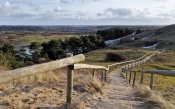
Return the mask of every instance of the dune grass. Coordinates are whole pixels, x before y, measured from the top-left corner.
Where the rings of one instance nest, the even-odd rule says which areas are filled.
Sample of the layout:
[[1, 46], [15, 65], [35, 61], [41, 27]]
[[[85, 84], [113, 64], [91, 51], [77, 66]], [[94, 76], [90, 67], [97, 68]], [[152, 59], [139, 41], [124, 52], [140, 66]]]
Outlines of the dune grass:
[[[86, 58], [84, 62], [83, 63], [91, 64], [93, 65], [97, 65], [106, 66], [112, 64], [117, 63], [117, 61], [106, 61], [106, 57], [107, 53], [116, 53], [123, 56], [125, 59], [124, 61], [135, 59], [137, 59], [141, 57], [147, 53], [151, 51], [151, 50], [138, 49], [134, 48], [126, 48], [118, 49], [118, 47], [108, 47], [108, 48], [96, 50], [89, 52], [85, 54], [85, 58]], [[119, 60], [118, 62], [120, 62]]]
[[144, 103], [143, 106], [144, 104], [147, 108], [152, 109], [173, 109], [175, 108], [171, 103], [164, 99], [160, 93], [153, 91], [147, 86], [142, 84], [143, 85], [137, 84], [136, 85], [134, 89], [134, 91], [135, 95], [143, 98]]
[[[161, 70], [175, 70], [175, 54], [174, 56], [175, 52], [173, 51], [167, 51], [165, 52], [160, 54], [154, 57], [147, 63], [141, 66], [134, 68], [134, 70], [139, 70], [143, 69], [148, 70], [156, 69]], [[175, 86], [174, 88], [175, 81], [175, 77], [165, 76], [158, 75], [154, 75], [154, 89], [155, 91], [159, 91], [166, 100], [171, 102], [175, 104], [175, 94], [174, 96], [175, 90]], [[151, 74], [144, 74], [144, 84], [145, 84], [149, 85], [150, 83], [150, 78]], [[139, 72], [137, 72], [137, 80], [139, 81], [141, 77], [141, 73]]]

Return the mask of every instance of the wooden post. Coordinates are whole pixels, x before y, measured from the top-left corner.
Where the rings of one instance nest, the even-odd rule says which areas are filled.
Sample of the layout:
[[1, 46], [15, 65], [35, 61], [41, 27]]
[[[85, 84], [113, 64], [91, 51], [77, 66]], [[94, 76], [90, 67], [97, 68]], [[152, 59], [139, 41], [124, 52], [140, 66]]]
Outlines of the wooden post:
[[73, 86], [73, 73], [74, 65], [70, 65], [68, 66], [67, 77], [67, 105], [69, 109], [70, 107], [72, 102], [72, 98]]
[[129, 84], [131, 82], [132, 72], [130, 71]]
[[[68, 65], [67, 74], [67, 108], [69, 109], [71, 105], [72, 101], [72, 97], [73, 87], [73, 75], [74, 65]], [[67, 57], [69, 57], [73, 56], [73, 54], [67, 54]]]
[[108, 70], [105, 70], [105, 79], [104, 77], [106, 83], [107, 79]]
[[109, 66], [108, 64], [106, 67], [108, 70], [105, 70], [105, 83], [107, 81], [107, 77], [109, 72]]
[[134, 72], [133, 84], [133, 88], [135, 86], [136, 74], [136, 72]]
[[141, 82], [140, 80], [141, 84], [143, 84], [144, 77], [144, 73], [142, 71], [141, 74]]
[[151, 78], [150, 83], [150, 87], [153, 91], [154, 78], [154, 74], [152, 73], [151, 73]]
[[95, 77], [96, 69], [93, 69], [93, 77]]
[[101, 79], [102, 82], [103, 80], [104, 74], [104, 70], [102, 70]]

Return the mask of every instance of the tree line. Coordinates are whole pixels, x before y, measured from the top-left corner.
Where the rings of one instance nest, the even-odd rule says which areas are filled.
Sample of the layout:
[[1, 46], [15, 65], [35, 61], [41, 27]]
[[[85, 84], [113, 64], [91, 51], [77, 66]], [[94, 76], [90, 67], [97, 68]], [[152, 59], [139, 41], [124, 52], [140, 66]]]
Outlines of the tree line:
[[32, 42], [29, 46], [29, 54], [26, 53], [26, 48], [25, 50], [22, 46], [20, 49], [16, 50], [14, 46], [12, 44], [8, 43], [4, 44], [1, 48], [0, 46], [0, 57], [1, 61], [0, 62], [0, 66], [5, 66], [9, 68], [9, 69], [13, 69], [26, 66], [28, 65], [28, 62], [40, 63], [40, 59], [43, 58], [46, 60], [53, 60], [60, 59], [66, 57], [67, 52], [68, 53], [71, 53], [75, 55], [80, 53], [84, 53], [89, 51], [105, 47], [105, 44], [103, 39], [101, 36], [93, 35], [88, 35], [86, 36], [76, 37], [72, 37], [68, 39], [63, 40], [59, 39], [54, 39], [47, 42], [40, 43], [36, 42]]
[[120, 38], [133, 33], [135, 31], [129, 28], [111, 28], [109, 29], [103, 30], [99, 30], [97, 31], [97, 35], [99, 35], [105, 40], [111, 40], [115, 39]]
[[0, 62], [0, 66], [5, 66], [9, 68], [9, 69], [13, 69], [26, 66], [29, 65], [29, 62], [38, 63], [42, 62], [41, 61], [41, 58], [47, 61], [52, 60], [60, 59], [66, 57], [67, 52], [68, 53], [72, 53], [74, 55], [81, 53], [85, 53], [96, 49], [103, 48], [107, 45], [105, 45], [105, 41], [108, 40], [119, 38], [130, 34], [134, 31], [133, 30], [126, 28], [110, 28], [112, 29], [102, 30], [98, 30], [96, 34], [97, 35], [89, 35], [77, 37], [72, 37], [68, 39], [63, 40], [61, 39], [54, 39], [47, 42], [40, 43], [34, 42], [32, 42], [29, 46], [29, 53], [26, 53], [26, 48], [25, 50], [22, 46], [21, 48], [17, 50], [12, 44], [8, 43], [4, 44], [1, 48], [0, 46], [0, 57], [1, 61]]

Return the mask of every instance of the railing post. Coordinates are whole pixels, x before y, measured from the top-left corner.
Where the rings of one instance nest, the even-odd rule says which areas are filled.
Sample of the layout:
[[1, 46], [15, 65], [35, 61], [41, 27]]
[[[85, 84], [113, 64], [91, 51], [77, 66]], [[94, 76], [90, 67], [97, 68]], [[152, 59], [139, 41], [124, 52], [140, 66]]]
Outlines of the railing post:
[[106, 67], [108, 70], [105, 70], [105, 83], [107, 81], [107, 77], [109, 72], [109, 67], [108, 64]]
[[96, 69], [93, 69], [93, 77], [95, 77]]
[[106, 83], [107, 79], [108, 70], [105, 70], [105, 79], [104, 77]]
[[141, 70], [141, 82], [140, 80], [141, 84], [143, 84], [144, 76], [144, 74]]
[[130, 71], [129, 84], [131, 82], [132, 72]]
[[[69, 109], [71, 105], [72, 101], [72, 97], [73, 87], [73, 75], [74, 65], [68, 65], [67, 76], [67, 108]], [[70, 54], [68, 55], [66, 56], [69, 57], [74, 56]]]
[[153, 91], [154, 78], [154, 74], [152, 73], [151, 73], [151, 78], [150, 83], [150, 87]]
[[104, 70], [102, 68], [101, 80], [102, 82], [103, 80], [104, 74]]
[[136, 74], [136, 72], [134, 72], [133, 84], [133, 88], [135, 86]]

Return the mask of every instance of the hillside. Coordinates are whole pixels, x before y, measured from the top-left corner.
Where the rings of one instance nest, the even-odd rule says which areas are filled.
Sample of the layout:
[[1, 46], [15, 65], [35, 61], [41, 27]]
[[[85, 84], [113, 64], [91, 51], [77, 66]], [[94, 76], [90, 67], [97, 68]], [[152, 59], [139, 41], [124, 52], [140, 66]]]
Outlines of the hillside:
[[[73, 92], [73, 109], [85, 109], [87, 108], [98, 109], [96, 108], [103, 109], [117, 108], [122, 109], [133, 109], [147, 108], [154, 109], [154, 107], [160, 109], [164, 109], [169, 102], [173, 103], [175, 97], [173, 96], [175, 91], [173, 87], [174, 81], [173, 77], [156, 76], [155, 83], [155, 91], [151, 91], [150, 88], [146, 87], [146, 91], [140, 86], [136, 86], [140, 88], [133, 88], [131, 83], [130, 85], [126, 79], [120, 75], [122, 66], [118, 64], [117, 68], [113, 67], [110, 71], [107, 82], [101, 81], [101, 69], [96, 70], [96, 77], [91, 76], [94, 69], [87, 69], [75, 70]], [[22, 108], [31, 109], [43, 109], [48, 108], [64, 109], [66, 102], [66, 75], [67, 69], [65, 68], [55, 70], [17, 80], [7, 83], [2, 84], [0, 87], [0, 108], [7, 108], [24, 109]], [[97, 66], [98, 65], [104, 66], [113, 64], [119, 62], [127, 61], [139, 58], [145, 54], [155, 50], [142, 49], [138, 48], [140, 44], [152, 44], [151, 41], [155, 41], [155, 37], [159, 37], [156, 32], [164, 28], [157, 29], [159, 30], [155, 29], [151, 29], [137, 35], [144, 38], [144, 35], [149, 36], [145, 39], [136, 40], [118, 45], [109, 46], [103, 49], [93, 50], [89, 52], [85, 53], [86, 61], [82, 62], [88, 64]], [[166, 52], [158, 55], [151, 59], [148, 63], [138, 67], [135, 69], [155, 69], [170, 70], [174, 70], [174, 51]], [[108, 60], [109, 54], [114, 54], [112, 59], [118, 58], [122, 57], [120, 61]], [[145, 80], [145, 84], [149, 86], [149, 79], [150, 75], [146, 75]], [[137, 78], [138, 81], [135, 82], [139, 83], [140, 78]], [[157, 92], [161, 93], [157, 97]], [[163, 46], [167, 48], [171, 46]], [[172, 57], [173, 59], [168, 58]], [[111, 71], [114, 70], [112, 73]]]
[[[167, 35], [171, 33], [174, 33], [175, 33], [175, 24], [171, 24], [173, 25], [169, 25], [161, 28], [156, 31], [156, 35], [163, 35], [167, 34]], [[175, 35], [175, 34], [174, 34], [174, 35]]]
[[157, 44], [156, 49], [167, 49], [174, 50], [175, 48], [174, 49], [175, 43], [175, 24], [171, 25], [169, 25], [164, 27], [160, 27], [151, 29], [149, 29], [137, 35], [133, 36], [137, 40], [133, 41], [129, 42], [130, 43], [125, 43], [121, 44], [121, 46], [128, 47], [135, 47], [139, 48], [152, 46], [152, 45]]

